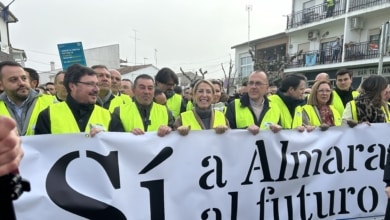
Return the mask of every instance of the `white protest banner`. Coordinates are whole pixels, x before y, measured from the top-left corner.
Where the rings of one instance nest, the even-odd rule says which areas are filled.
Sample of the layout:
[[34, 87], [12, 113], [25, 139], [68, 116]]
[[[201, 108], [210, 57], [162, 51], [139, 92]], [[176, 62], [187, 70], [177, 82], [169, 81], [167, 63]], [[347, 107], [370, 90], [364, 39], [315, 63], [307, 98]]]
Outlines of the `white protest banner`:
[[191, 131], [188, 136], [183, 137], [174, 132], [163, 138], [157, 136], [154, 132], [139, 136], [135, 136], [129, 133], [101, 133], [91, 139], [82, 134], [23, 137], [23, 146], [25, 153], [20, 170], [22, 176], [31, 182], [32, 191], [24, 194], [15, 204], [18, 219], [122, 219], [141, 220], [224, 219], [234, 220], [249, 219], [342, 219], [379, 216], [384, 214], [387, 201], [384, 191], [383, 174], [387, 149], [389, 145], [389, 124], [375, 124], [371, 125], [359, 125], [355, 128], [343, 127], [332, 128], [324, 132], [317, 130], [310, 133], [293, 130], [282, 131], [276, 134], [265, 130], [255, 136], [244, 130], [230, 130], [219, 136], [213, 131]]

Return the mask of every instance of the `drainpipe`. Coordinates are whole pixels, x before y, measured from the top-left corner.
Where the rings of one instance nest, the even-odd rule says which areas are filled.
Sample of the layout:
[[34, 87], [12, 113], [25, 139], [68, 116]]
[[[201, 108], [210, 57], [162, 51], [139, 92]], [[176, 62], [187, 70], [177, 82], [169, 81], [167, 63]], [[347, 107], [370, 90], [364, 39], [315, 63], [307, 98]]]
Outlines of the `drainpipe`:
[[388, 21], [382, 25], [381, 30], [379, 46], [379, 54], [378, 71], [378, 75], [382, 75], [383, 63], [383, 58], [387, 50], [388, 43], [389, 25], [389, 21]]

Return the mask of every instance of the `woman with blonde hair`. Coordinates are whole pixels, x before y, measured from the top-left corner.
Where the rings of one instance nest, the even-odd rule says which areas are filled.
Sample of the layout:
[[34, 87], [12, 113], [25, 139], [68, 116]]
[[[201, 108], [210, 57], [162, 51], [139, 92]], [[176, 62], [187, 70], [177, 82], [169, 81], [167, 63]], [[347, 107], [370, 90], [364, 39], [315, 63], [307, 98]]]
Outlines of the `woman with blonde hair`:
[[212, 104], [214, 100], [215, 91], [214, 90], [214, 86], [207, 80], [198, 80], [193, 89], [193, 98], [194, 108], [185, 112], [181, 113], [174, 123], [174, 127], [180, 134], [184, 136], [188, 134], [191, 129], [194, 130], [215, 129], [216, 133], [220, 134], [225, 132], [229, 127], [228, 122], [223, 113], [219, 111], [212, 108]]
[[317, 81], [313, 86], [311, 91], [311, 95], [309, 96], [308, 103], [302, 108], [304, 109], [303, 114], [303, 124], [306, 126], [310, 126], [315, 127], [319, 127], [323, 130], [325, 130], [332, 126], [340, 126], [342, 121], [341, 122], [341, 117], [337, 110], [331, 105], [333, 100], [333, 95], [331, 83], [328, 81]]

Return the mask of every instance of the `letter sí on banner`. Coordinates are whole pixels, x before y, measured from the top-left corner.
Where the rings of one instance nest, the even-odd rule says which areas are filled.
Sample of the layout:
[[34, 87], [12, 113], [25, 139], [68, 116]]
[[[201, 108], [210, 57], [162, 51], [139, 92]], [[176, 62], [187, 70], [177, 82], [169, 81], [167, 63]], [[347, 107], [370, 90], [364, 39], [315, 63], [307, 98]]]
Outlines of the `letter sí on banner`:
[[324, 132], [318, 131], [299, 133], [292, 130], [282, 131], [277, 134], [264, 130], [255, 136], [243, 130], [230, 130], [220, 136], [211, 131], [193, 131], [187, 136], [183, 137], [174, 132], [161, 139], [154, 131], [138, 137], [128, 133], [99, 133], [95, 138], [87, 138], [82, 134], [51, 135], [24, 137], [22, 142], [25, 154], [20, 171], [31, 183], [31, 191], [15, 202], [15, 208], [18, 219], [31, 219], [31, 216], [39, 216], [39, 219], [170, 219], [229, 219], [233, 220], [246, 219], [339, 219], [376, 217], [384, 215], [387, 201], [382, 180], [387, 148], [389, 144], [385, 124], [374, 124], [369, 127], [361, 124], [352, 129], [348, 127], [331, 128]]

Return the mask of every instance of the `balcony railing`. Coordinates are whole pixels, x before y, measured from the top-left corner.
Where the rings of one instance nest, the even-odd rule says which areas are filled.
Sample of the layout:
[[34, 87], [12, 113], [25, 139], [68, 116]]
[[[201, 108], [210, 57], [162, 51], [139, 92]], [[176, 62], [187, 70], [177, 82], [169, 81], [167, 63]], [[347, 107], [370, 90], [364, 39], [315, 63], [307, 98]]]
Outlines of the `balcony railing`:
[[304, 52], [294, 56], [293, 55], [290, 57], [294, 57], [291, 62], [291, 63], [287, 65], [287, 68], [308, 67], [310, 66], [321, 65], [332, 63], [341, 62], [343, 52], [345, 52], [344, 62], [350, 61], [370, 59], [379, 57], [379, 50], [378, 52], [379, 47], [377, 43], [367, 42], [362, 42], [360, 43], [351, 43], [345, 44], [345, 48], [336, 55], [334, 51], [330, 48], [323, 50], [319, 50]]
[[345, 14], [345, 8], [346, 0], [336, 0], [335, 2], [335, 6], [333, 10], [327, 8], [326, 3], [323, 3], [297, 12], [287, 17], [287, 29], [295, 28], [303, 25], [315, 22], [331, 17], [338, 16], [344, 14]]
[[[338, 16], [346, 13], [346, 0], [335, 0], [335, 6], [332, 12], [327, 9], [326, 3], [322, 3], [309, 8], [304, 9], [293, 14], [287, 16], [287, 30], [292, 28], [296, 28], [303, 25], [311, 23], [320, 21], [327, 18], [332, 17]], [[356, 0], [350, 1], [349, 8], [349, 12], [355, 11], [387, 3], [390, 3], [390, 0]]]
[[344, 60], [346, 61], [361, 60], [375, 58], [379, 57], [379, 45], [378, 43], [368, 42], [363, 42], [359, 43], [349, 43], [345, 44], [345, 56]]
[[355, 1], [350, 1], [349, 10], [350, 12], [359, 10], [371, 7], [378, 5], [382, 5], [382, 4], [390, 2], [390, 0], [353, 0]]

